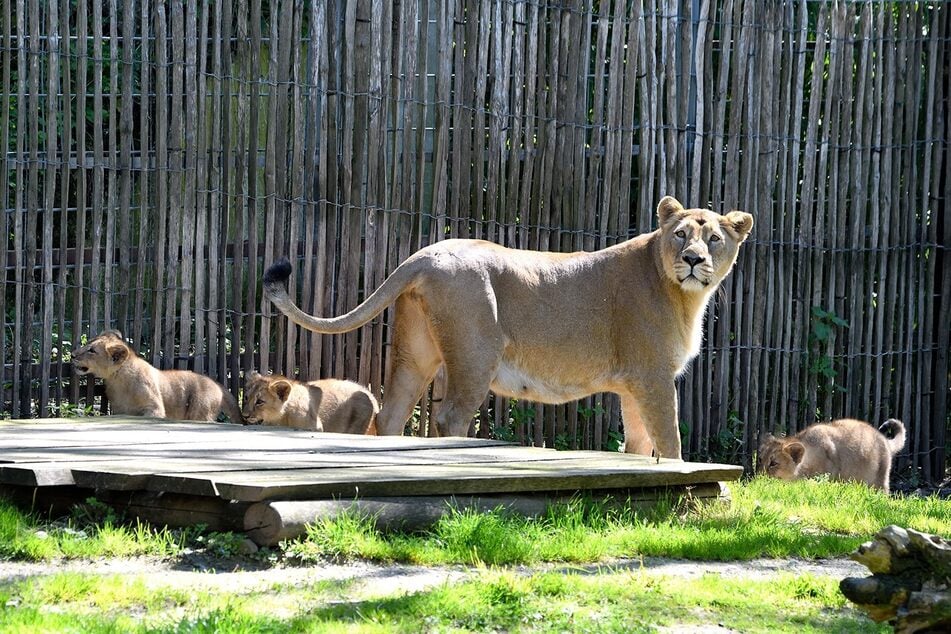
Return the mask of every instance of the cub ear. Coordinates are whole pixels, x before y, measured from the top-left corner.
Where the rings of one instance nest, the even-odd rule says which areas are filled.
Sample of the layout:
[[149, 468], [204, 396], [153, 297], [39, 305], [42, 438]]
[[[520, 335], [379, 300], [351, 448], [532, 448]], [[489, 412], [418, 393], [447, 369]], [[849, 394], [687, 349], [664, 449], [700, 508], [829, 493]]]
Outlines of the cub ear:
[[783, 449], [792, 459], [795, 464], [800, 464], [803, 459], [805, 451], [805, 448], [803, 444], [799, 442], [791, 442]]
[[129, 354], [129, 349], [127, 346], [120, 344], [111, 344], [106, 347], [106, 352], [111, 358], [114, 364], [120, 364], [128, 358]]
[[291, 390], [291, 384], [285, 380], [275, 380], [269, 385], [268, 389], [282, 401], [285, 401], [288, 397]]
[[665, 196], [658, 204], [656, 212], [660, 225], [664, 225], [678, 213], [684, 211], [684, 207], [678, 200], [671, 196]]
[[254, 381], [260, 378], [262, 376], [256, 371], [252, 370], [245, 375], [246, 381], [251, 382], [249, 381]]
[[730, 211], [725, 217], [726, 225], [737, 235], [739, 242], [743, 242], [749, 235], [753, 226], [753, 218], [751, 214], [740, 211]]

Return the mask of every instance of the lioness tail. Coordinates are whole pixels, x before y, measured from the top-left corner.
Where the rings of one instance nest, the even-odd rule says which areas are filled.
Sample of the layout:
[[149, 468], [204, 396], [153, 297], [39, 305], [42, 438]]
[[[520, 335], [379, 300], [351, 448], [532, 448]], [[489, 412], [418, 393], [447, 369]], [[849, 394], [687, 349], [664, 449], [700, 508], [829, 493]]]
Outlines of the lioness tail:
[[879, 427], [879, 431], [887, 438], [887, 445], [892, 455], [898, 453], [904, 446], [906, 438], [906, 433], [905, 428], [902, 422], [896, 419], [888, 419]]
[[291, 273], [291, 266], [287, 258], [281, 258], [269, 267], [264, 274], [264, 292], [271, 302], [293, 322], [309, 330], [327, 334], [338, 334], [351, 331], [362, 326], [378, 315], [415, 281], [417, 269], [411, 258], [402, 264], [361, 304], [346, 314], [336, 317], [323, 318], [310, 315], [302, 311], [289, 297], [285, 285]]

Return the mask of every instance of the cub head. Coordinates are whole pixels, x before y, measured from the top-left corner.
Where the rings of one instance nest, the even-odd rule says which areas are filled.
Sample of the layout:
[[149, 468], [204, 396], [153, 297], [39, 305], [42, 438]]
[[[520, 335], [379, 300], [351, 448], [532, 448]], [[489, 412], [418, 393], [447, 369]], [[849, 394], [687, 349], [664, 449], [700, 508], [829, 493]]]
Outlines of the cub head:
[[120, 332], [116, 330], [107, 330], [96, 337], [86, 345], [73, 351], [71, 357], [72, 364], [79, 375], [92, 374], [101, 378], [108, 379], [126, 362], [135, 357], [135, 353], [129, 345], [125, 343]]
[[282, 416], [284, 407], [290, 393], [292, 385], [284, 376], [265, 376], [253, 371], [247, 375], [244, 392], [243, 408], [242, 412], [247, 421], [252, 424], [266, 423], [265, 424], [278, 422]]
[[659, 203], [657, 213], [661, 235], [661, 255], [664, 274], [684, 292], [712, 292], [727, 275], [736, 260], [740, 246], [750, 233], [754, 221], [750, 214], [739, 211], [732, 211], [724, 215], [705, 209], [685, 209], [674, 197], [666, 196]]
[[766, 474], [770, 476], [786, 480], [795, 480], [798, 476], [798, 469], [803, 459], [805, 452], [804, 444], [796, 440], [781, 438], [776, 438], [768, 434], [760, 445], [757, 457], [757, 472]]

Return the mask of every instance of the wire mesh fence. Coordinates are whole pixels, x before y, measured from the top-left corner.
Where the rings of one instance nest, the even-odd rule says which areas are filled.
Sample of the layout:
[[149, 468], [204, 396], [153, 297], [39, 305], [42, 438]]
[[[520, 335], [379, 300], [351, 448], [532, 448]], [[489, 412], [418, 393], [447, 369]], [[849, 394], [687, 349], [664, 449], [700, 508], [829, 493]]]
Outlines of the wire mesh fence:
[[[947, 432], [951, 279], [948, 156], [951, 11], [941, 3], [726, 0], [561, 2], [498, 0], [304, 2], [300, 0], [189, 2], [181, 0], [0, 0], [0, 158], [7, 186], [2, 189], [2, 410], [15, 418], [106, 409], [101, 392], [69, 369], [69, 351], [104, 328], [119, 328], [154, 366], [207, 372], [238, 394], [244, 372], [273, 370], [305, 378], [346, 377], [383, 390], [391, 321], [388, 313], [352, 334], [319, 337], [290, 325], [261, 298], [260, 273], [276, 257], [289, 253], [295, 266], [293, 295], [306, 311], [327, 315], [351, 309], [409, 254], [425, 244], [452, 237], [482, 238], [516, 247], [558, 251], [602, 248], [653, 228], [656, 201], [671, 193], [690, 206], [747, 210], [757, 218], [752, 237], [706, 318], [703, 350], [678, 383], [687, 457], [749, 463], [761, 430], [794, 432], [814, 420], [848, 416], [879, 422], [892, 415], [905, 421], [911, 436], [899, 466], [929, 480], [944, 475]], [[475, 433], [564, 448], [614, 449], [620, 440], [620, 406], [613, 395], [600, 395], [557, 407], [490, 397], [476, 416]], [[430, 434], [427, 399], [422, 400], [412, 432]]]

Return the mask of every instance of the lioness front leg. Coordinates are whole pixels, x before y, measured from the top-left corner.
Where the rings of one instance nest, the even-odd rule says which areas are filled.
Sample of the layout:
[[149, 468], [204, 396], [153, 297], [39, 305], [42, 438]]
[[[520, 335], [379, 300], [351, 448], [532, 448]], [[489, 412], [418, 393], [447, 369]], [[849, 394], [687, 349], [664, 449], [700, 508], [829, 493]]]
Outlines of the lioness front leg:
[[[681, 459], [681, 442], [678, 417], [677, 394], [672, 378], [668, 381], [643, 382], [631, 387], [630, 391], [637, 404], [636, 410], [639, 415], [640, 425], [647, 433], [658, 456], [666, 458]], [[635, 423], [630, 431], [635, 440], [638, 438], [639, 426]], [[627, 420], [624, 419], [626, 440], [627, 440], [628, 428]], [[625, 443], [625, 451], [633, 452]]]
[[653, 444], [641, 418], [637, 401], [631, 394], [621, 394], [622, 420], [624, 432], [624, 452], [650, 456], [653, 450]]

